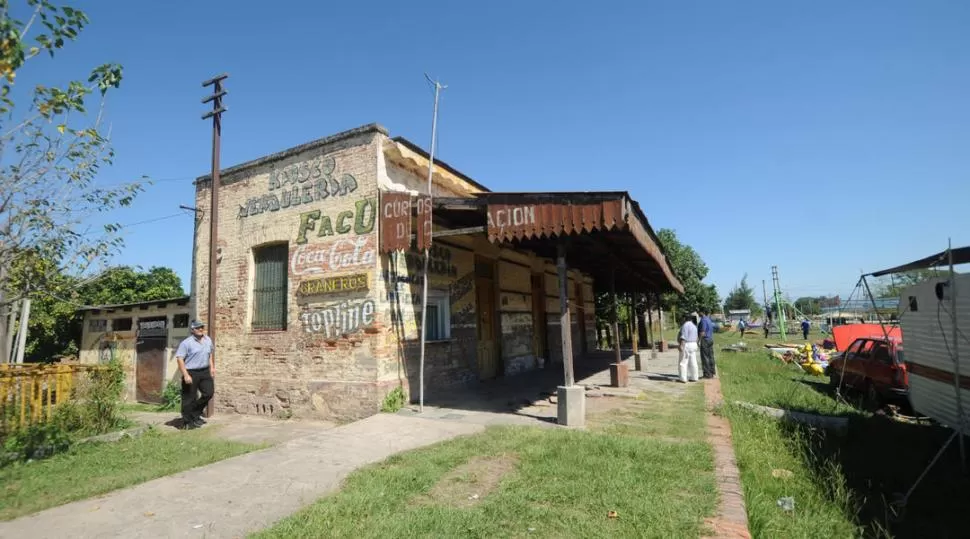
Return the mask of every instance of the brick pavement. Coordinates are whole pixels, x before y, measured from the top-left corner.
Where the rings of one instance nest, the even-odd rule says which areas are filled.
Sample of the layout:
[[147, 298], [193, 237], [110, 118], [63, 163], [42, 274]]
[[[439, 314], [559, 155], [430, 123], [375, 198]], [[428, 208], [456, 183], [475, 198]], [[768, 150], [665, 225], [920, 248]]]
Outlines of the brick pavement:
[[719, 498], [719, 504], [717, 516], [706, 521], [713, 530], [712, 538], [723, 539], [751, 538], [747, 518], [740, 475], [737, 465], [732, 443], [730, 424], [726, 418], [716, 415], [714, 411], [723, 401], [719, 378], [704, 381], [705, 397], [707, 408], [707, 423], [709, 438], [715, 454], [715, 472]]

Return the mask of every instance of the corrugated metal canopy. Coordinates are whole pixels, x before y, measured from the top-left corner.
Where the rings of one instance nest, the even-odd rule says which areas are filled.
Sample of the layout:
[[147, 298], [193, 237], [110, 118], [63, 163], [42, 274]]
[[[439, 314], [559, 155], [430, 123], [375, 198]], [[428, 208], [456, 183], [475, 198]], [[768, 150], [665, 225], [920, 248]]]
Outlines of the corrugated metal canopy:
[[[868, 274], [868, 275], [876, 277], [909, 271], [945, 266], [949, 264], [949, 254], [947, 250], [941, 252], [906, 264]], [[970, 246], [952, 249], [953, 261], [954, 265], [970, 263]]]
[[472, 198], [434, 198], [434, 214], [453, 225], [468, 227], [485, 225], [489, 241], [506, 244], [534, 252], [543, 257], [556, 259], [559, 240], [566, 240], [568, 265], [589, 274], [602, 283], [608, 283], [615, 273], [617, 289], [624, 292], [673, 291], [683, 294], [683, 287], [675, 275], [655, 234], [637, 203], [625, 192], [566, 192], [562, 193], [481, 193]]

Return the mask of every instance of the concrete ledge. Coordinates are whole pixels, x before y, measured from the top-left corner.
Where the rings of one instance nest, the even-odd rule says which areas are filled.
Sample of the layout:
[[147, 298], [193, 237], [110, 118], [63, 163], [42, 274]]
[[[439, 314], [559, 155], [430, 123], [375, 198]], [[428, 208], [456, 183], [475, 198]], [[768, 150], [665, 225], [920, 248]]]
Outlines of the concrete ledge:
[[77, 444], [95, 442], [113, 442], [118, 441], [124, 438], [131, 438], [139, 436], [148, 431], [151, 427], [151, 425], [144, 425], [136, 427], [107, 433], [78, 440]]
[[557, 392], [558, 416], [557, 414], [558, 424], [569, 427], [585, 427], [585, 388], [582, 386], [573, 386], [559, 386]]

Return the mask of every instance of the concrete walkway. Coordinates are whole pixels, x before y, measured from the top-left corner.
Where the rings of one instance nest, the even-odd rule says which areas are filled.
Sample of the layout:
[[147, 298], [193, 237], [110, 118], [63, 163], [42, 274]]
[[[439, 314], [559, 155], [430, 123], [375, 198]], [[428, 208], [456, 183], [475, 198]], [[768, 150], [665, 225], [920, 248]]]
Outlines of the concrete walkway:
[[[557, 406], [550, 398], [565, 377], [560, 363], [549, 368], [497, 379], [429, 399], [423, 413], [419, 413], [416, 405], [409, 406], [399, 412], [403, 416], [482, 425], [504, 424], [553, 427], [557, 425]], [[596, 351], [588, 357], [577, 361], [577, 385], [587, 386], [587, 416], [597, 410], [598, 397], [611, 396], [636, 397], [643, 392], [656, 392], [679, 395], [686, 391], [687, 386], [676, 382], [678, 378], [678, 351], [675, 349], [657, 353], [657, 358], [651, 358], [650, 350], [642, 351], [641, 371], [636, 371], [632, 353], [629, 349], [620, 351], [629, 370], [629, 385], [624, 388], [611, 388], [609, 366], [616, 358], [613, 352]]]
[[[246, 443], [273, 445], [310, 435], [317, 434], [336, 427], [335, 423], [326, 421], [299, 419], [290, 419], [284, 420], [230, 413], [221, 413], [209, 418], [207, 429], [216, 437], [228, 440]], [[179, 414], [172, 412], [132, 412], [127, 414], [128, 418], [138, 424], [154, 426], [164, 432], [176, 432], [182, 422]]]
[[483, 430], [482, 425], [379, 414], [358, 422], [287, 441], [278, 446], [158, 479], [99, 497], [72, 503], [0, 524], [0, 538], [47, 538], [237, 538], [266, 527], [336, 489], [347, 474], [360, 466], [381, 461], [392, 454]]

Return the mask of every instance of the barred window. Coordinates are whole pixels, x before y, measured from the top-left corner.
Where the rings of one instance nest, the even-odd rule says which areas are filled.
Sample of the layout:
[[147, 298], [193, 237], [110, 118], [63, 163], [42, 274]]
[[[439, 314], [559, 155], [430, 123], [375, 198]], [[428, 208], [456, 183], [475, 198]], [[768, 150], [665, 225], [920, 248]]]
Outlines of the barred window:
[[133, 326], [132, 322], [132, 318], [117, 318], [112, 320], [112, 331], [131, 331]]
[[173, 328], [187, 328], [189, 325], [189, 315], [184, 313], [173, 315]]
[[254, 330], [285, 330], [287, 319], [287, 262], [289, 249], [287, 243], [265, 245], [254, 249], [255, 274], [253, 296], [254, 311], [252, 326]]

